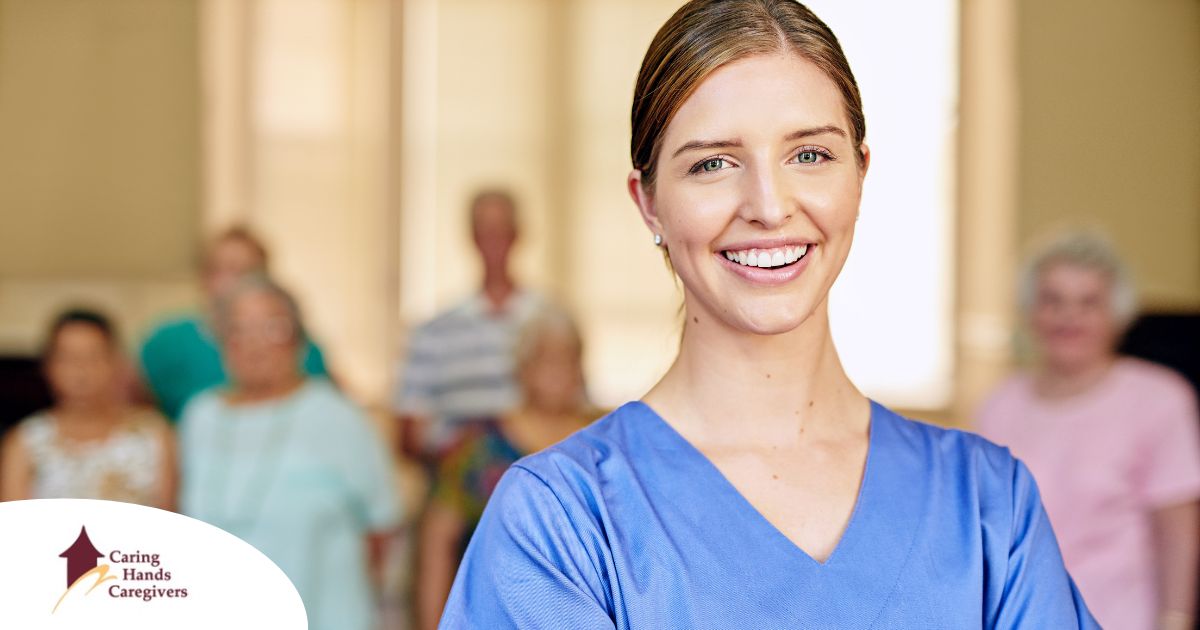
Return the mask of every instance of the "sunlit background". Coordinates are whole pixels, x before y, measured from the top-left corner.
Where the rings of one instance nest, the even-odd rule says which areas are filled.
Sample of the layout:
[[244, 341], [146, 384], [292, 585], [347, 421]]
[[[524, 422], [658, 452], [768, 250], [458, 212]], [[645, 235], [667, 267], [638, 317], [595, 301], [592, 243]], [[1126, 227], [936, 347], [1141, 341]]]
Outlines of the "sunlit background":
[[[679, 292], [626, 196], [630, 98], [638, 63], [656, 27], [680, 4], [670, 0], [0, 0], [0, 354], [33, 356], [51, 315], [68, 304], [92, 303], [116, 315], [130, 347], [163, 315], [196, 303], [196, 255], [205, 237], [232, 223], [246, 223], [267, 237], [279, 277], [300, 295], [314, 335], [354, 397], [376, 409], [385, 408], [410, 327], [472, 291], [478, 279], [465, 224], [465, 201], [482, 185], [510, 186], [520, 201], [524, 232], [517, 265], [521, 280], [568, 303], [584, 324], [593, 397], [609, 406], [640, 395], [666, 367], [677, 345]], [[863, 90], [873, 159], [854, 250], [832, 302], [835, 336], [854, 380], [871, 396], [935, 420], [963, 425], [981, 395], [1018, 359], [1011, 283], [1015, 264], [1029, 242], [1051, 226], [1081, 221], [1106, 228], [1134, 266], [1149, 310], [1200, 309], [1200, 4], [1192, 0], [953, 1], [815, 0], [809, 4], [839, 33]]]

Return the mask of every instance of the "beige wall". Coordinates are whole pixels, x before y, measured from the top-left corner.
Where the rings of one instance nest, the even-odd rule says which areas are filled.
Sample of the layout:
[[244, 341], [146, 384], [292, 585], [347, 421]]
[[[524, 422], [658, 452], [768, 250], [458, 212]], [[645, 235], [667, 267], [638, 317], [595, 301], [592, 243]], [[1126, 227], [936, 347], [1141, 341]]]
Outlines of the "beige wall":
[[981, 0], [963, 3], [960, 20], [960, 122], [958, 138], [958, 171], [956, 237], [956, 342], [953, 403], [947, 414], [922, 414], [925, 419], [962, 426], [968, 426], [979, 403], [1011, 369], [1012, 341], [1015, 322], [1013, 282], [1016, 253], [1016, 193], [1018, 173], [1018, 104], [1019, 78], [1017, 73], [1016, 8], [1010, 0]]
[[195, 1], [125, 0], [0, 0], [0, 211], [4, 214], [0, 235], [0, 272], [3, 276], [160, 278], [190, 272], [195, 254], [199, 180], [197, 22]]
[[1111, 234], [1136, 272], [1147, 307], [1200, 307], [1200, 4], [1194, 0], [1058, 0], [1025, 0], [1020, 4], [1019, 37], [1020, 103], [1018, 230], [1022, 244], [1059, 225], [1083, 222], [1099, 225]]
[[191, 0], [0, 0], [0, 352], [29, 352], [35, 348], [49, 317], [63, 306], [81, 302], [108, 309], [132, 340], [160, 311], [187, 305], [194, 296], [190, 278], [198, 242], [199, 140], [196, 1]]

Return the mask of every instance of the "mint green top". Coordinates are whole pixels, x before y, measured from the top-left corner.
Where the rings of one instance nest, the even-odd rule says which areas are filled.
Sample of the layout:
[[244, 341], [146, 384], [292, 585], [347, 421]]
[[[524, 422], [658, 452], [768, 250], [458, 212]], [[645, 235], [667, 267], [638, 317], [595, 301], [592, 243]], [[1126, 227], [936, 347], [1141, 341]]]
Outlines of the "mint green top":
[[[139, 356], [142, 373], [164, 414], [172, 421], [177, 421], [185, 405], [191, 397], [211, 387], [227, 384], [228, 380], [218, 343], [213, 333], [199, 316], [192, 315], [168, 321], [157, 327], [148, 337], [140, 349]], [[312, 376], [328, 376], [322, 353], [311, 341], [305, 340], [306, 347], [300, 352], [301, 367], [305, 374]]]
[[218, 389], [198, 395], [185, 407], [179, 430], [182, 482], [179, 506], [184, 514], [215, 525], [253, 545], [275, 563], [294, 584], [306, 608], [310, 630], [373, 630], [374, 605], [367, 563], [367, 534], [385, 532], [398, 524], [401, 510], [387, 449], [367, 417], [324, 379], [310, 379], [299, 390], [283, 398], [261, 403], [229, 404]]

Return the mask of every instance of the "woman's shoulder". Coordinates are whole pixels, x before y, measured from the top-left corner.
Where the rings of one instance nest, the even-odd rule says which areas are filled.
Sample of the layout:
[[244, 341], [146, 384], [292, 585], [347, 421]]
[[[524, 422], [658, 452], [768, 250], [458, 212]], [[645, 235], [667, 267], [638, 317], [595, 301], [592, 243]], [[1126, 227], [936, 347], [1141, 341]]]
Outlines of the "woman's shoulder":
[[551, 480], [577, 482], [585, 480], [594, 480], [615, 461], [628, 461], [631, 457], [631, 450], [638, 441], [638, 435], [646, 424], [653, 421], [653, 414], [645, 404], [633, 400], [606, 414], [553, 446], [520, 459], [513, 465], [524, 469], [547, 482]]
[[1194, 396], [1194, 392], [1186, 379], [1179, 372], [1160, 364], [1133, 357], [1120, 357], [1114, 366], [1114, 370], [1118, 386], [1130, 392], [1135, 392], [1148, 399], [1165, 397], [1174, 398], [1182, 397], [1187, 398]]
[[303, 421], [320, 427], [334, 429], [343, 429], [348, 426], [358, 427], [371, 425], [371, 421], [364, 410], [330, 381], [323, 377], [309, 377], [292, 402], [300, 409]]
[[296, 424], [295, 433], [314, 444], [319, 443], [333, 452], [346, 452], [355, 448], [365, 448], [370, 444], [382, 441], [384, 430], [381, 419], [372, 416], [330, 381], [322, 377], [310, 377], [292, 399], [283, 404], [290, 406], [286, 417]]
[[926, 464], [933, 473], [940, 474], [952, 479], [974, 479], [980, 483], [998, 482], [1002, 484], [1010, 484], [1019, 462], [1006, 447], [998, 445], [973, 432], [958, 428], [939, 426], [906, 417], [874, 402], [878, 411], [876, 417], [885, 423], [884, 430], [892, 432], [898, 439], [886, 441], [894, 447], [906, 450], [914, 458]]
[[130, 425], [142, 429], [159, 430], [169, 428], [169, 423], [160, 411], [152, 407], [144, 405], [133, 405], [126, 410], [125, 415]]
[[171, 425], [159, 411], [151, 407], [140, 405], [135, 405], [126, 409], [124, 413], [124, 420], [118, 431], [119, 435], [141, 440], [148, 439], [158, 441], [172, 434]]
[[306, 378], [300, 388], [294, 395], [293, 401], [303, 406], [320, 407], [346, 413], [356, 413], [360, 410], [351, 400], [328, 379], [318, 376], [311, 376]]
[[189, 398], [183, 407], [179, 417], [181, 425], [190, 424], [209, 418], [220, 415], [227, 406], [225, 395], [228, 390], [223, 386], [215, 386], [201, 391]]
[[32, 429], [36, 430], [42, 427], [51, 428], [53, 424], [52, 417], [52, 413], [50, 409], [44, 409], [33, 413], [20, 420], [13, 428], [28, 430]]
[[645, 460], [631, 445], [637, 435], [645, 431], [644, 423], [652, 418], [644, 404], [632, 402], [612, 411], [555, 445], [517, 460], [502, 476], [486, 508], [505, 530], [521, 531], [532, 537], [565, 537], [577, 541], [591, 541], [585, 545], [593, 550], [602, 547], [607, 500], [603, 489], [621, 483], [621, 478], [634, 475], [631, 462]]
[[51, 413], [48, 409], [36, 412], [26, 417], [13, 426], [6, 438], [14, 442], [27, 446], [31, 446], [52, 441], [55, 433], [55, 428]]

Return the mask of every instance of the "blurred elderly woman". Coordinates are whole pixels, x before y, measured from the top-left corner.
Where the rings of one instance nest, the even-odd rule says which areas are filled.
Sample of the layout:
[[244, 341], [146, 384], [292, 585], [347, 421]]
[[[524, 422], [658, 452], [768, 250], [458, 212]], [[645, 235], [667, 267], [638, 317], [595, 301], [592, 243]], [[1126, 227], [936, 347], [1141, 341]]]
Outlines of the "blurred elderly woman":
[[509, 466], [525, 455], [539, 451], [560, 441], [600, 415], [588, 402], [582, 368], [582, 340], [574, 321], [562, 311], [547, 308], [522, 327], [515, 350], [516, 375], [522, 401], [518, 407], [496, 418], [477, 420], [440, 458], [433, 485], [431, 500], [421, 524], [419, 538], [419, 566], [416, 596], [420, 629], [436, 628], [461, 558], [486, 504], [500, 478]]
[[57, 317], [50, 330], [43, 354], [43, 370], [54, 396], [54, 406], [22, 421], [7, 437], [0, 458], [0, 500], [55, 498], [100, 499], [134, 503], [173, 510], [175, 489], [174, 435], [165, 420], [153, 410], [128, 405], [121, 393], [121, 366], [123, 361], [112, 323], [99, 312], [72, 309]]
[[324, 379], [306, 377], [298, 360], [306, 339], [296, 303], [287, 292], [264, 277], [253, 276], [240, 281], [218, 303], [216, 322], [231, 380], [229, 386], [199, 394], [185, 407], [180, 430], [183, 477], [181, 503], [184, 513], [218, 526], [252, 544], [277, 564], [296, 587], [304, 603], [312, 630], [366, 630], [374, 626], [373, 582], [386, 536], [398, 521], [398, 502], [386, 449], [362, 412]]
[[1116, 354], [1117, 340], [1136, 312], [1135, 293], [1127, 270], [1106, 240], [1088, 233], [1070, 233], [1049, 244], [1033, 257], [1023, 273], [1020, 298], [1038, 350], [1036, 368], [1005, 381], [982, 407], [978, 427], [982, 435], [1007, 446], [1033, 470], [1069, 570], [1098, 621], [1109, 629], [1193, 628], [1200, 527], [1200, 437], [1195, 396], [1184, 379], [1165, 368]]

